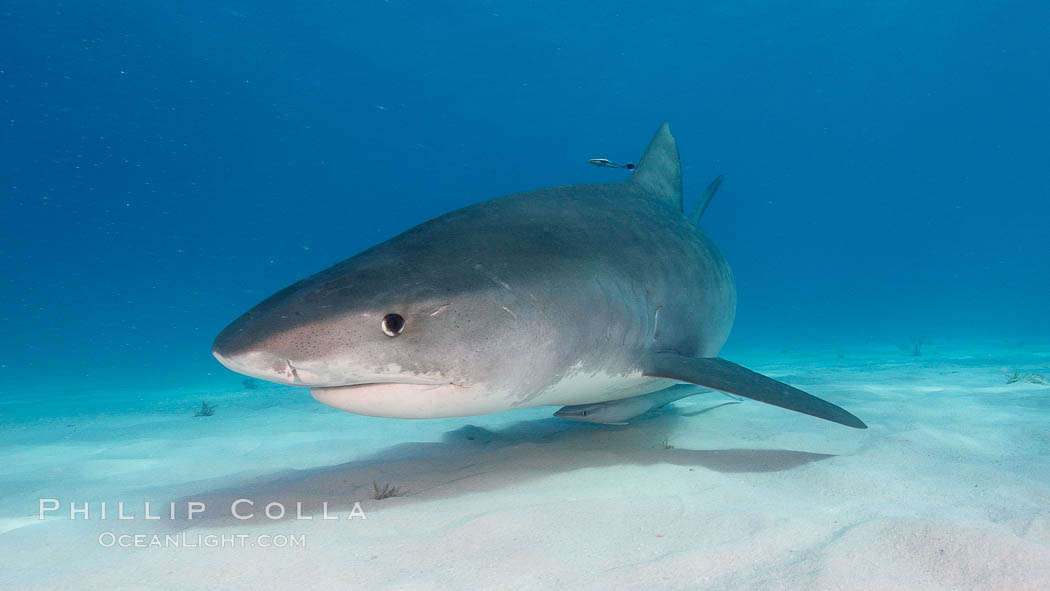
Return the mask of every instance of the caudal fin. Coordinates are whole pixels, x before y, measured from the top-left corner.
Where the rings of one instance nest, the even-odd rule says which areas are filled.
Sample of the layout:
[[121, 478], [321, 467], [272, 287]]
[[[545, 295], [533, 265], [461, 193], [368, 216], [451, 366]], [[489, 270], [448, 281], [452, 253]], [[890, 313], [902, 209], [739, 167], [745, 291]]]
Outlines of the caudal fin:
[[690, 220], [694, 225], [698, 225], [710, 202], [722, 183], [724, 175], [719, 174], [709, 185], [701, 197], [690, 216]]

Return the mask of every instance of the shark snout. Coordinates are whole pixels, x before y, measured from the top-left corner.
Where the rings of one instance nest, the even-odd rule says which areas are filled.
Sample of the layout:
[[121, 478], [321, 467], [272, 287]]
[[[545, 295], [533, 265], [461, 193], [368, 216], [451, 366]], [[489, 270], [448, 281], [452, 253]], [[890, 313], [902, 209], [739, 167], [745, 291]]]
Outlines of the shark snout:
[[222, 365], [238, 373], [261, 379], [289, 385], [309, 385], [303, 383], [294, 366], [286, 359], [278, 355], [262, 351], [241, 351], [232, 353], [217, 345], [213, 345], [212, 354]]
[[309, 342], [310, 335], [303, 332], [266, 333], [239, 319], [220, 333], [213, 343], [212, 354], [222, 365], [235, 372], [256, 378], [286, 385], [319, 388], [343, 387], [368, 383], [412, 383], [430, 385], [448, 384], [448, 381], [439, 376], [419, 375], [373, 364], [363, 366], [352, 361], [354, 348], [345, 346], [339, 359], [311, 357], [308, 353], [318, 347], [303, 347], [300, 343]]
[[222, 365], [238, 373], [261, 379], [289, 385], [309, 386], [316, 385], [328, 385], [316, 380], [306, 381], [313, 377], [310, 372], [303, 371], [287, 355], [283, 355], [275, 348], [267, 346], [267, 338], [260, 339], [250, 325], [242, 318], [228, 326], [216, 337], [212, 347], [212, 354]]

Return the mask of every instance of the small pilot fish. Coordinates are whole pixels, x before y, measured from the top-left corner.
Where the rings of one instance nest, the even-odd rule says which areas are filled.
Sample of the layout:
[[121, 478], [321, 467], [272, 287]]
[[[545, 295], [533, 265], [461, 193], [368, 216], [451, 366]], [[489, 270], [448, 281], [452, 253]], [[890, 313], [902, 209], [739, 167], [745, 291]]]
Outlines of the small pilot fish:
[[590, 164], [600, 167], [617, 168], [621, 168], [629, 170], [633, 170], [635, 167], [634, 163], [618, 164], [613, 162], [605, 158], [595, 158], [587, 160]]

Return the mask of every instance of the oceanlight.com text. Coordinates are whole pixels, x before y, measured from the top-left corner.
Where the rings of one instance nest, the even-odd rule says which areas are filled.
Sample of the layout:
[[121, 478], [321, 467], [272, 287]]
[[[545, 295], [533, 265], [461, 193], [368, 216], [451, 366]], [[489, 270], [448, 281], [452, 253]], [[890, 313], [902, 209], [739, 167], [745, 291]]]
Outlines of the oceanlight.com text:
[[244, 548], [306, 548], [306, 538], [305, 534], [191, 534], [187, 533], [169, 534], [142, 534], [103, 532], [98, 535], [98, 545], [109, 548], [183, 548], [190, 549], [203, 548], [207, 549]]

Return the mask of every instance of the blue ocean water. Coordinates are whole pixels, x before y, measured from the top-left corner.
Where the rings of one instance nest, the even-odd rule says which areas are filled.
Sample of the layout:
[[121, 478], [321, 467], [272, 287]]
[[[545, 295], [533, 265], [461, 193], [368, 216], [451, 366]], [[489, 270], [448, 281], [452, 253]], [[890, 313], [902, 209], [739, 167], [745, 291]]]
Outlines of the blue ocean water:
[[0, 326], [0, 390], [41, 389], [54, 393], [104, 386], [136, 388], [193, 381], [204, 385], [237, 379], [211, 359], [209, 342], [224, 325], [271, 292], [438, 214], [488, 198], [543, 186], [620, 179], [622, 172], [590, 167], [588, 157], [637, 160], [659, 122], [669, 119], [682, 151], [688, 205], [717, 173], [727, 179], [703, 221], [733, 266], [741, 299], [729, 348], [973, 339], [1017, 342], [1044, 337], [1050, 327], [1050, 174], [1050, 35], [1050, 8], [1042, 2], [662, 2], [351, 2], [288, 3], [196, 0], [174, 3], [7, 0], [0, 9], [0, 220]]

